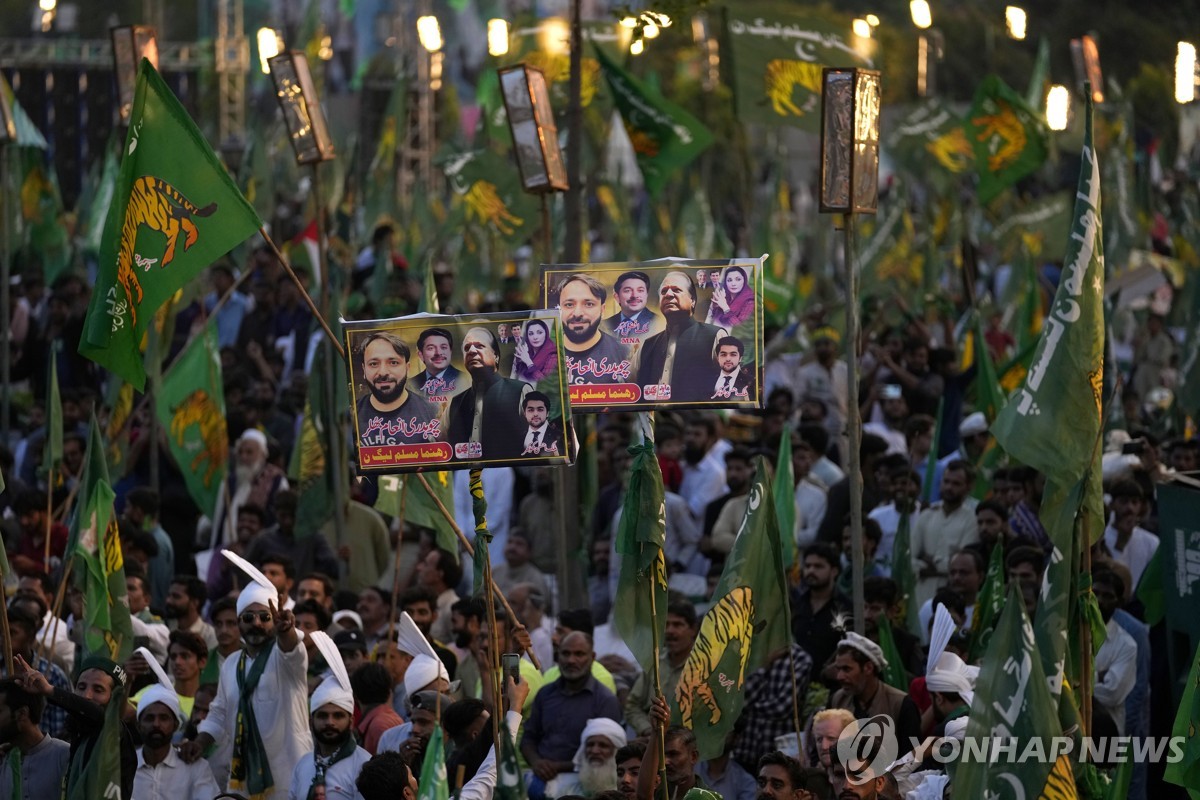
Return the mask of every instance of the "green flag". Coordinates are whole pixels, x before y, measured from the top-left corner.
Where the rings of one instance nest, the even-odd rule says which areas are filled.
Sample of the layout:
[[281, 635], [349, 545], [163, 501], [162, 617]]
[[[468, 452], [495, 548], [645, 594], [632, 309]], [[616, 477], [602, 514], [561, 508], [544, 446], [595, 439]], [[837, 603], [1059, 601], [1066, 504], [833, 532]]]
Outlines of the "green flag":
[[676, 688], [673, 705], [683, 726], [694, 732], [701, 760], [717, 757], [724, 751], [726, 739], [741, 711], [744, 700], [743, 685], [748, 674], [766, 663], [767, 656], [791, 642], [790, 607], [772, 488], [766, 459], [759, 455], [744, 518], [714, 594], [712, 606], [702, 620], [698, 634]]
[[1006, 581], [1003, 542], [997, 542], [991, 553], [983, 585], [978, 595], [972, 620], [969, 650], [969, 660], [974, 663], [982, 656], [987, 647], [1003, 606]]
[[890, 619], [885, 615], [879, 618], [877, 626], [877, 639], [887, 664], [882, 676], [885, 683], [906, 693], [909, 688], [909, 679], [901, 656], [894, 639]]
[[1048, 134], [1043, 120], [1020, 96], [995, 75], [989, 75], [978, 88], [965, 123], [967, 137], [974, 149], [979, 180], [979, 201], [986, 205], [1002, 191], [1039, 168], [1049, 153]]
[[221, 363], [214, 320], [210, 321], [202, 333], [191, 341], [162, 380], [155, 398], [157, 415], [161, 429], [166, 432], [168, 447], [198, 508], [209, 513], [214, 509], [227, 473], [229, 442], [226, 422]]
[[917, 104], [891, 127], [886, 140], [887, 148], [895, 157], [899, 165], [915, 178], [920, 179], [953, 177], [967, 173], [974, 167], [975, 153], [966, 137], [962, 119], [942, 99], [928, 98]]
[[1081, 170], [1068, 252], [1058, 288], [1023, 386], [1001, 411], [991, 428], [999, 444], [1012, 458], [1043, 473], [1047, 480], [1040, 516], [1054, 547], [1037, 614], [1038, 648], [1044, 661], [1043, 670], [1054, 682], [1052, 690], [1057, 696], [1066, 653], [1069, 609], [1073, 595], [1074, 563], [1077, 511], [1090, 518], [1092, 535], [1098, 536], [1104, 527], [1098, 440], [1101, 430], [1101, 394], [1103, 383], [1104, 320], [1103, 305], [1104, 272], [1099, 167], [1092, 148], [1091, 104], [1089, 100]]
[[657, 660], [658, 655], [654, 647], [656, 625], [657, 639], [661, 641], [667, 606], [667, 580], [663, 545], [665, 541], [665, 507], [663, 481], [652, 440], [628, 448], [633, 457], [617, 534], [616, 551], [620, 559], [620, 570], [612, 623], [638, 662], [646, 669]]
[[1050, 49], [1048, 39], [1044, 35], [1039, 37], [1038, 49], [1033, 69], [1025, 96], [1025, 102], [1028, 107], [1036, 112], [1040, 112], [1045, 102], [1045, 85], [1049, 73], [1050, 59]]
[[[126, 706], [125, 691], [123, 686], [118, 685], [114, 690], [105, 709], [103, 725], [95, 746], [87, 757], [78, 757], [71, 760], [67, 772], [64, 798], [68, 800], [109, 800], [122, 796], [122, 757], [121, 746], [123, 731], [122, 714]], [[112, 657], [119, 662], [123, 660]]]
[[796, 562], [795, 527], [796, 506], [795, 501], [795, 484], [791, 442], [792, 430], [790, 424], [785, 424], [781, 436], [774, 481], [774, 491], [775, 511], [778, 522], [782, 557], [785, 575], [792, 569]]
[[1166, 606], [1163, 579], [1162, 547], [1156, 549], [1150, 561], [1144, 569], [1135, 591], [1135, 595], [1142, 604], [1143, 608], [1143, 617], [1146, 624], [1152, 627], [1161, 622], [1165, 614]]
[[146, 375], [141, 353], [142, 341], [155, 311], [179, 289], [224, 254], [250, 236], [263, 225], [177, 99], [148, 61], [143, 60], [139, 71], [130, 125], [115, 193], [102, 238], [99, 267], [79, 352], [115, 373], [142, 391]]
[[88, 209], [84, 229], [83, 250], [91, 256], [100, 253], [102, 236], [105, 226], [105, 222], [114, 197], [117, 179], [120, 167], [120, 161], [117, 155], [117, 146], [111, 142], [106, 149], [100, 178]]
[[[301, 540], [316, 533], [334, 514], [334, 480], [347, 481], [346, 444], [344, 427], [339, 423], [336, 409], [349, 408], [345, 361], [332, 355], [329, 340], [321, 339], [316, 346], [300, 432], [292, 451], [288, 473], [299, 497], [296, 515], [295, 537]], [[336, 401], [332, 410], [329, 403], [330, 371], [333, 375]], [[348, 487], [343, 486], [342, 498], [348, 497]], [[328, 359], [332, 359], [332, 370], [329, 369]]]
[[[420, 773], [419, 788], [416, 800], [448, 800], [449, 796], [442, 728], [440, 724], [436, 724], [427, 744], [423, 762]], [[507, 735], [507, 731], [503, 731], [503, 735]]]
[[873, 63], [855, 48], [848, 24], [849, 16], [820, 10], [794, 3], [769, 3], [740, 0], [726, 5], [726, 24], [733, 66], [729, 73], [733, 76], [737, 115], [742, 123], [796, 126], [813, 133], [820, 131], [822, 67], [872, 67]]
[[944, 395], [939, 398], [930, 450], [926, 457], [925, 470], [922, 476], [922, 484], [921, 501], [923, 506], [929, 506], [937, 474], [937, 464], [939, 457], [939, 446], [944, 418]]
[[[458, 559], [459, 546], [457, 535], [417, 476], [381, 475], [379, 479], [379, 493], [375, 505], [376, 510], [394, 517], [401, 518], [406, 522], [415, 526], [431, 529], [435, 532], [435, 541], [438, 547], [448, 551]], [[433, 492], [452, 515], [454, 507], [453, 488], [453, 475], [445, 470], [423, 473]]]
[[[1041, 197], [1014, 212], [1005, 214], [997, 220], [989, 239], [996, 247], [1001, 257], [1016, 262], [1059, 261], [1066, 256], [1067, 235], [1072, 223], [1073, 197], [1070, 192], [1064, 191]], [[1010, 282], [1013, 289], [1024, 288], [1014, 275]]]
[[1197, 719], [1200, 719], [1200, 648], [1192, 658], [1192, 664], [1172, 729], [1172, 736], [1184, 738], [1183, 758], [1177, 761], [1169, 762], [1164, 775], [1164, 780], [1173, 784], [1187, 788], [1192, 800], [1200, 800], [1200, 738], [1197, 734]]
[[974, 338], [974, 349], [973, 360], [976, 365], [975, 390], [975, 406], [977, 410], [982, 411], [989, 422], [995, 419], [1006, 401], [995, 366], [990, 355], [982, 322], [982, 315], [975, 311], [973, 328]]
[[52, 285], [57, 278], [71, 266], [72, 246], [64, 220], [65, 211], [55, 168], [46, 151], [35, 147], [20, 147], [17, 152], [20, 170], [19, 203], [23, 244], [37, 252], [42, 263], [44, 278], [47, 286]]
[[601, 47], [595, 50], [632, 144], [647, 190], [653, 199], [657, 197], [671, 174], [683, 168], [713, 143], [714, 137], [702, 123], [686, 111], [667, 100], [615, 64]]
[[365, 219], [369, 229], [384, 219], [394, 219], [397, 212], [397, 173], [396, 156], [407, 127], [407, 106], [408, 82], [404, 76], [395, 77], [384, 113], [375, 152], [368, 171], [368, 179], [364, 188]]
[[93, 416], [80, 495], [79, 510], [76, 515], [67, 552], [75, 558], [75, 573], [83, 595], [84, 621], [84, 655], [99, 654], [123, 664], [133, 650], [133, 637], [117, 521], [113, 508], [114, 493], [108, 480], [105, 448], [100, 436], [98, 424]]
[[[1055, 701], [1049, 693], [1029, 620], [1019, 590], [1013, 584], [1010, 588], [1000, 619], [982, 660], [966, 732], [967, 741], [996, 740], [1016, 741], [1016, 751], [1010, 758], [985, 759], [977, 758], [966, 759], [958, 765], [954, 778], [954, 797], [982, 798], [997, 787], [1007, 785], [1016, 796], [1073, 798], [1076, 794], [1070, 757], [1064, 753], [1051, 763], [1048, 756], [1054, 738], [1061, 733]], [[1041, 746], [1042, 758], [1018, 758], [1029, 747]]]
[[456, 220], [461, 219], [463, 224], [477, 228], [507, 243], [523, 243], [541, 224], [538, 203], [531, 195], [523, 191], [518, 170], [511, 164], [490, 150], [479, 150], [452, 155], [442, 167], [456, 197]]
[[527, 794], [515, 748], [506, 726], [502, 725], [501, 730], [495, 795], [496, 800], [526, 800]]

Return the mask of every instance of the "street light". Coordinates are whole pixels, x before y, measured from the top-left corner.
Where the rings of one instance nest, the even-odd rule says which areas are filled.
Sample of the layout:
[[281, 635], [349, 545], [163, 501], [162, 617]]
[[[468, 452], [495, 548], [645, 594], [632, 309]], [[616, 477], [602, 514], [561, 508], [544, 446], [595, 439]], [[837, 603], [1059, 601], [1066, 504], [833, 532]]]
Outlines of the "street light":
[[929, 29], [932, 25], [932, 18], [931, 9], [928, 0], [911, 0], [910, 5], [910, 12], [914, 26], [920, 29]]
[[439, 51], [444, 45], [437, 17], [430, 15], [418, 17], [417, 26], [419, 40], [424, 49], [431, 53]]
[[269, 59], [269, 68], [276, 90], [277, 99], [283, 114], [298, 164], [313, 164], [335, 158], [334, 147], [304, 53], [297, 51], [287, 51]]
[[1188, 42], [1180, 41], [1177, 46], [1177, 54], [1175, 64], [1175, 99], [1177, 103], [1183, 104], [1191, 102], [1195, 99], [1196, 69], [1196, 47]]
[[854, 34], [860, 38], [866, 39], [871, 37], [871, 25], [865, 18], [855, 18], [852, 23], [852, 30]]
[[644, 52], [644, 40], [639, 39], [632, 42], [630, 46], [630, 54], [636, 56]]
[[567, 190], [568, 183], [564, 162], [559, 145], [556, 125], [544, 74], [541, 70], [521, 64], [498, 70], [502, 93], [523, 187], [526, 192], [540, 194]]
[[1016, 40], [1024, 40], [1026, 37], [1027, 17], [1024, 9], [1017, 6], [1007, 6], [1005, 10], [1006, 27], [1009, 36]]
[[489, 55], [496, 57], [506, 55], [509, 50], [509, 26], [507, 20], [500, 18], [493, 18], [488, 21], [487, 33], [488, 49]]
[[276, 30], [268, 27], [261, 27], [256, 34], [256, 38], [260, 61], [260, 68], [264, 74], [270, 74], [269, 60], [280, 53], [280, 36]]
[[874, 14], [867, 14], [865, 17], [866, 22], [873, 28], [880, 26], [880, 20], [878, 16]]
[[141, 59], [146, 58], [157, 70], [158, 66], [158, 52], [155, 28], [143, 25], [113, 27], [110, 32], [118, 93], [118, 107], [120, 120], [123, 125], [128, 125], [136, 86], [136, 78]]
[[1097, 44], [1094, 38], [1087, 34], [1079, 38], [1070, 40], [1070, 49], [1078, 87], [1081, 93], [1086, 93], [1086, 84], [1090, 84], [1090, 88], [1093, 102], [1100, 105], [1104, 102], [1103, 81]]
[[1047, 93], [1046, 104], [1046, 118], [1048, 127], [1054, 131], [1062, 131], [1067, 128], [1070, 106], [1070, 94], [1065, 86], [1056, 84], [1051, 86]]

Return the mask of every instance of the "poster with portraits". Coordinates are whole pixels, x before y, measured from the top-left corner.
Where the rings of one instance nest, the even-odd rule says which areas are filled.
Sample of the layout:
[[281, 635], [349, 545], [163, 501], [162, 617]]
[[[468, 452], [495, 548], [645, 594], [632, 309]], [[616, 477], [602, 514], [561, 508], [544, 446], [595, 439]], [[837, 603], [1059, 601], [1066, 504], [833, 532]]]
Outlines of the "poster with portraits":
[[576, 445], [570, 421], [569, 395], [557, 313], [548, 310], [513, 313], [461, 315], [419, 315], [383, 320], [343, 322], [351, 381], [355, 443], [362, 472], [390, 473], [516, 465], [536, 466], [567, 465], [574, 461]]
[[643, 410], [665, 407], [698, 408], [760, 407], [762, 400], [763, 331], [762, 278], [763, 259], [699, 260], [668, 258], [645, 262], [543, 265], [542, 294], [545, 306], [558, 314], [562, 328], [564, 357], [572, 407], [577, 413], [617, 408]]

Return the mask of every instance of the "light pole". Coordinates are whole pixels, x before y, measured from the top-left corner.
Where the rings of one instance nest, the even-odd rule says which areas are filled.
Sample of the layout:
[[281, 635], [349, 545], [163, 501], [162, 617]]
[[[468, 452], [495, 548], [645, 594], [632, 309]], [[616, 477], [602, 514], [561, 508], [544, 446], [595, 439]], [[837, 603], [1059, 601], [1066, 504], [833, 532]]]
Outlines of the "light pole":
[[10, 91], [6, 81], [0, 76], [0, 191], [5, 192], [3, 220], [0, 224], [0, 335], [2, 339], [0, 350], [0, 427], [0, 441], [5, 447], [9, 446], [11, 403], [11, 336], [9, 220], [8, 173], [9, 146], [15, 138], [15, 127], [8, 98]]
[[865, 634], [865, 602], [863, 590], [863, 483], [860, 452], [861, 436], [857, 367], [859, 330], [857, 275], [854, 252], [854, 218], [857, 213], [876, 213], [878, 195], [880, 76], [878, 71], [849, 68], [824, 68], [822, 79], [821, 154], [819, 180], [819, 211], [841, 215], [844, 238], [844, 261], [846, 296], [845, 321], [845, 355], [847, 370], [847, 476], [849, 483], [854, 629], [861, 634]]

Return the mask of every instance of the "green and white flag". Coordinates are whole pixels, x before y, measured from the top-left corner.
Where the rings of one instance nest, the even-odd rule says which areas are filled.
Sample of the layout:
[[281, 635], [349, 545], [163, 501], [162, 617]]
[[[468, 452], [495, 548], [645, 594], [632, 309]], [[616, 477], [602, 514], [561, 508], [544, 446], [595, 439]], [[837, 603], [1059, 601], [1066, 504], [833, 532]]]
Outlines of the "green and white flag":
[[1054, 547], [1046, 573], [1036, 620], [1039, 647], [1053, 694], [1059, 694], [1067, 650], [1069, 612], [1074, 594], [1076, 530], [1080, 512], [1091, 517], [1095, 536], [1104, 530], [1098, 439], [1101, 432], [1101, 411], [1104, 364], [1103, 257], [1099, 165], [1092, 147], [1092, 108], [1089, 100], [1081, 169], [1067, 255], [1058, 288], [1023, 386], [1008, 401], [991, 427], [998, 443], [1014, 459], [1043, 473], [1047, 480], [1040, 516]]
[[741, 712], [745, 698], [743, 689], [746, 676], [766, 663], [768, 655], [791, 643], [790, 607], [778, 524], [768, 464], [760, 455], [755, 460], [756, 471], [750, 487], [747, 509], [713, 597], [713, 603], [701, 622], [699, 632], [672, 698], [672, 717], [694, 733], [702, 761], [721, 755], [727, 738]]
[[966, 731], [966, 741], [988, 741], [989, 748], [1006, 743], [1012, 752], [1011, 757], [963, 759], [954, 775], [954, 796], [966, 798], [1004, 797], [1052, 798], [1075, 799], [1076, 791], [1070, 757], [1066, 753], [1050, 759], [1054, 738], [1061, 734], [1055, 699], [1049, 694], [1033, 632], [1020, 594], [1015, 584], [1010, 587], [1004, 609], [982, 660]]
[[982, 656], [987, 647], [1003, 607], [1005, 590], [1005, 568], [1003, 542], [997, 542], [991, 553], [984, 581], [978, 596], [972, 620], [969, 650], [970, 661], [974, 662]]
[[1197, 719], [1200, 719], [1200, 648], [1192, 657], [1191, 667], [1172, 729], [1172, 737], [1183, 737], [1183, 758], [1175, 762], [1168, 763], [1163, 780], [1187, 789], [1192, 800], [1200, 800], [1200, 738], [1197, 734]]
[[653, 645], [656, 625], [659, 642], [662, 637], [667, 605], [667, 577], [663, 547], [665, 540], [665, 506], [663, 480], [652, 441], [647, 440], [640, 444], [629, 447], [633, 459], [617, 534], [616, 551], [620, 559], [620, 570], [612, 624], [633, 654], [637, 662], [645, 668], [657, 661], [658, 655]]
[[672, 174], [686, 166], [713, 143], [714, 136], [703, 124], [682, 108], [674, 104], [616, 65], [601, 47], [595, 49], [603, 73], [613, 93], [615, 104], [622, 117], [647, 189], [652, 198], [657, 197]]
[[161, 428], [166, 432], [167, 443], [192, 498], [204, 513], [213, 513], [228, 470], [229, 437], [227, 429], [221, 363], [214, 318], [206, 326], [203, 332], [190, 342], [164, 377], [155, 396], [157, 414]]
[[420, 771], [419, 788], [416, 800], [449, 800], [449, 789], [446, 770], [442, 728], [440, 724], [435, 724], [426, 747], [424, 760]]
[[1040, 115], [1028, 106], [1025, 100], [995, 75], [990, 75], [979, 85], [965, 123], [967, 137], [975, 152], [976, 166], [979, 177], [979, 201], [985, 205], [1007, 188], [1040, 167], [1049, 153], [1048, 130]]

